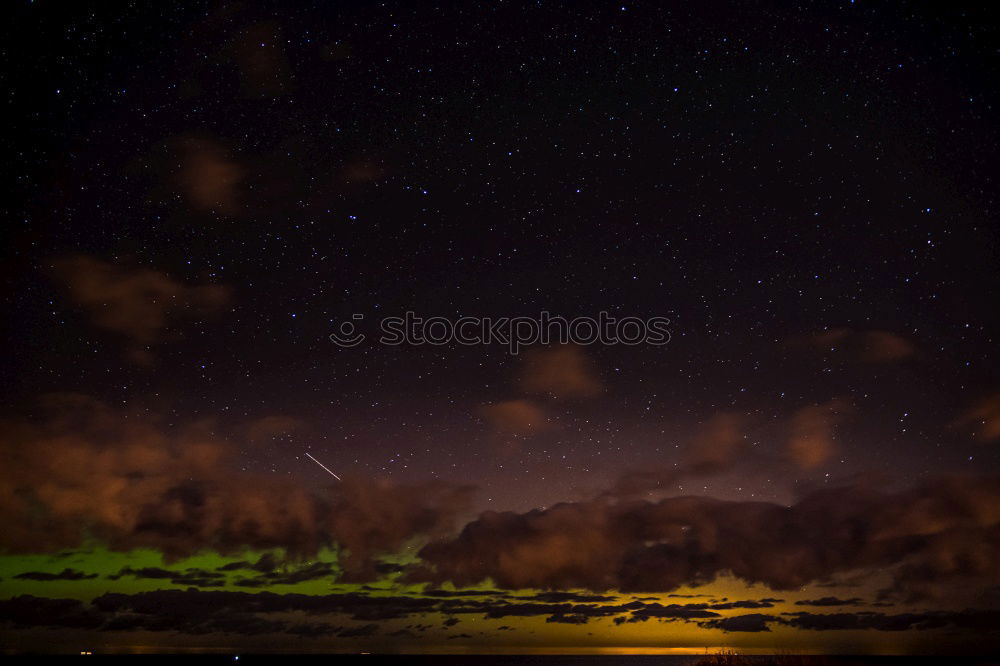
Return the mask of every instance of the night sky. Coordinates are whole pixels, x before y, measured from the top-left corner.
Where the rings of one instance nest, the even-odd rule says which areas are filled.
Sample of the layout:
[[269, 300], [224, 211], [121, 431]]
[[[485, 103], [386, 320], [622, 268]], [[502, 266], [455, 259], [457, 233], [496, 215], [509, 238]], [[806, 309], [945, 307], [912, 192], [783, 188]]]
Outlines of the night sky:
[[[988, 3], [822, 2], [141, 3], [19, 2], [10, 5], [3, 47], [9, 169], [4, 216], [0, 463], [0, 650], [270, 649], [295, 652], [702, 651], [708, 647], [831, 653], [1000, 652], [1000, 368], [997, 361], [1000, 15]], [[380, 342], [384, 317], [424, 318], [659, 320], [667, 334], [657, 341], [525, 339], [515, 351], [501, 340]], [[336, 343], [347, 323], [366, 338], [354, 347]]]

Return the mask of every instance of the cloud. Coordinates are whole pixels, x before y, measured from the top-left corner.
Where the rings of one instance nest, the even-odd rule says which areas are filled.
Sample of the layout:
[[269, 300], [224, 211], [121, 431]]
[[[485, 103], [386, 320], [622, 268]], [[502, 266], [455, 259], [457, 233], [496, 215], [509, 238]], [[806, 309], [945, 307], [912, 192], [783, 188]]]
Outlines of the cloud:
[[686, 467], [694, 473], [709, 473], [729, 467], [734, 463], [742, 452], [745, 444], [745, 418], [735, 413], [722, 412], [714, 415], [699, 431], [688, 450]]
[[701, 626], [705, 628], [718, 629], [728, 632], [766, 632], [770, 631], [768, 623], [780, 621], [777, 616], [762, 614], [745, 614], [747, 615], [736, 616], [712, 620], [702, 623]]
[[233, 215], [239, 212], [242, 201], [241, 187], [245, 178], [245, 170], [217, 140], [205, 136], [187, 135], [174, 140], [174, 149], [180, 168], [174, 173], [174, 182], [190, 206], [199, 212], [215, 212], [227, 215]]
[[282, 36], [281, 26], [275, 21], [259, 21], [244, 27], [229, 44], [228, 54], [239, 70], [243, 90], [246, 95], [258, 97], [275, 97], [290, 93], [292, 89], [292, 80], [288, 59], [284, 49], [285, 40]]
[[632, 615], [636, 620], [643, 621], [651, 618], [662, 619], [681, 619], [714, 618], [721, 615], [711, 610], [704, 604], [672, 604], [664, 605], [657, 603], [650, 603], [632, 611]]
[[794, 413], [789, 428], [790, 432], [786, 451], [789, 458], [803, 470], [812, 470], [823, 465], [835, 455], [836, 447], [833, 431], [835, 425], [850, 409], [849, 403], [842, 399], [834, 399], [823, 404], [804, 407]]
[[947, 627], [954, 627], [982, 632], [993, 632], [1000, 631], [1000, 610], [986, 610], [971, 609], [959, 612], [938, 612], [906, 613], [891, 615], [868, 612], [824, 614], [815, 614], [806, 612], [786, 613], [782, 623], [796, 628], [820, 631], [839, 630], [871, 630], [896, 632], [914, 629], [925, 630]]
[[555, 603], [573, 602], [576, 603], [599, 603], [616, 601], [617, 597], [604, 595], [587, 594], [575, 592], [568, 592], [548, 591], [535, 594], [530, 598], [540, 601]]
[[889, 570], [894, 580], [885, 595], [918, 598], [948, 596], [947, 586], [963, 582], [975, 590], [1000, 582], [1000, 479], [965, 477], [933, 480], [911, 489], [888, 494], [863, 485], [828, 488], [808, 494], [791, 507], [761, 502], [722, 501], [705, 497], [673, 497], [655, 501], [612, 501], [607, 498], [561, 504], [524, 513], [486, 511], [454, 537], [431, 542], [419, 552], [425, 566], [410, 573], [411, 578], [449, 581], [461, 587], [489, 579], [502, 589], [538, 588], [666, 592], [685, 585], [703, 585], [726, 573], [750, 583], [762, 583], [774, 589], [792, 589], [842, 573], [875, 568]]
[[81, 601], [73, 599], [52, 599], [36, 597], [31, 595], [23, 595], [0, 601], [0, 625], [11, 625], [23, 627], [40, 627], [94, 629], [102, 624], [103, 618]]
[[[859, 571], [881, 569], [892, 577], [881, 598], [929, 599], [1000, 586], [1000, 478], [939, 478], [910, 489], [888, 492], [861, 484], [826, 488], [805, 495], [792, 506], [684, 496], [642, 501], [605, 497], [526, 512], [485, 512], [454, 533], [455, 519], [468, 509], [472, 488], [439, 482], [402, 484], [348, 477], [318, 493], [280, 478], [239, 473], [230, 457], [234, 446], [210, 421], [164, 426], [153, 416], [123, 413], [82, 395], [49, 395], [33, 418], [0, 422], [0, 451], [6, 463], [0, 470], [0, 548], [12, 552], [47, 552], [76, 547], [90, 537], [118, 551], [152, 547], [175, 559], [208, 549], [225, 554], [282, 548], [293, 562], [313, 558], [321, 547], [338, 547], [337, 570], [322, 564], [293, 568], [270, 557], [239, 567], [262, 575], [243, 577], [252, 587], [338, 575], [344, 580], [373, 580], [384, 574], [379, 559], [418, 538], [430, 540], [403, 573], [403, 580], [470, 586], [490, 579], [502, 590], [669, 592], [681, 586], [705, 584], [724, 574], [788, 590]], [[208, 586], [221, 579], [213, 572], [139, 570], [122, 573]], [[562, 598], [552, 596], [530, 602], [552, 607]], [[586, 612], [556, 608], [547, 615]], [[717, 611], [725, 607], [706, 605], [696, 610]]]
[[[680, 461], [672, 466], [647, 467], [622, 474], [609, 490], [605, 492], [604, 497], [636, 497], [675, 486], [685, 478], [724, 473], [751, 456], [747, 432], [759, 428], [761, 424], [750, 415], [735, 412], [723, 411], [714, 414], [696, 429], [689, 441]], [[814, 470], [829, 461], [837, 452], [833, 428], [852, 412], [852, 406], [845, 398], [834, 398], [824, 403], [800, 408], [771, 428], [775, 442], [784, 440], [784, 456], [804, 471]]]
[[857, 606], [865, 604], [861, 599], [856, 597], [848, 599], [842, 599], [835, 597], [828, 596], [813, 600], [800, 600], [795, 602], [795, 605], [812, 606]]
[[464, 597], [481, 597], [485, 596], [496, 597], [510, 597], [509, 592], [491, 589], [473, 589], [453, 590], [427, 589], [421, 593], [424, 596], [443, 598]]
[[555, 399], [592, 397], [602, 393], [603, 387], [595, 374], [589, 360], [578, 346], [564, 345], [551, 348], [529, 350], [523, 354], [523, 364], [518, 382], [522, 391], [530, 395], [544, 395]]
[[888, 363], [902, 360], [913, 356], [917, 350], [916, 344], [899, 335], [885, 330], [870, 330], [860, 331], [847, 328], [836, 328], [823, 331], [795, 341], [795, 342], [826, 353], [842, 353], [855, 360], [867, 363]]
[[44, 581], [72, 581], [92, 579], [97, 578], [97, 574], [90, 574], [69, 568], [64, 568], [60, 573], [39, 572], [30, 571], [18, 574], [13, 578], [21, 580]]
[[[451, 531], [455, 517], [467, 509], [473, 488], [437, 481], [409, 484], [349, 477], [317, 493], [287, 479], [238, 472], [232, 457], [235, 447], [210, 420], [164, 426], [154, 415], [122, 413], [84, 395], [48, 395], [33, 418], [0, 421], [0, 451], [6, 463], [0, 469], [0, 549], [16, 552], [45, 552], [76, 547], [90, 537], [117, 551], [151, 547], [174, 559], [208, 549], [224, 554], [237, 554], [249, 547], [260, 550], [284, 549], [292, 561], [313, 557], [322, 547], [339, 546], [344, 577], [375, 578], [378, 556], [399, 551], [413, 537], [441, 536]], [[208, 574], [198, 574], [199, 581], [213, 578]], [[233, 432], [245, 432], [246, 428], [237, 425]]]
[[137, 569], [125, 567], [114, 574], [107, 577], [112, 580], [117, 580], [125, 576], [129, 576], [138, 579], [165, 580], [174, 585], [200, 587], [217, 587], [225, 584], [225, 575], [200, 569], [192, 568], [182, 571], [174, 571], [157, 567], [149, 567]]
[[[435, 598], [381, 594], [374, 596], [355, 593], [312, 595], [294, 593], [210, 591], [189, 589], [185, 590], [160, 590], [135, 594], [107, 593], [93, 600], [92, 606], [108, 619], [128, 615], [138, 619], [133, 627], [157, 630], [174, 630], [202, 633], [205, 619], [215, 618], [220, 611], [231, 612], [244, 619], [255, 618], [269, 621], [268, 615], [286, 615], [291, 612], [305, 613], [311, 616], [338, 615], [338, 619], [367, 623], [434, 614], [449, 615], [443, 626], [450, 627], [459, 623], [458, 615], [474, 615], [489, 619], [508, 617], [607, 617], [627, 610], [621, 605], [576, 604], [570, 603], [539, 603], [528, 601], [508, 601], [503, 599]], [[430, 626], [416, 625], [419, 631]]]
[[1000, 440], [1000, 392], [981, 399], [963, 413], [957, 421], [958, 425], [974, 427], [974, 436], [981, 441], [990, 442]]
[[908, 340], [896, 334], [886, 331], [872, 330], [861, 333], [861, 357], [865, 362], [880, 363], [902, 360], [911, 356], [916, 353], [916, 346]]
[[217, 568], [218, 571], [252, 570], [265, 573], [272, 572], [277, 568], [278, 564], [273, 554], [269, 553], [263, 553], [256, 563], [251, 563], [247, 561], [240, 561], [232, 562]]
[[67, 291], [73, 304], [85, 312], [95, 326], [124, 336], [136, 349], [160, 342], [165, 339], [170, 326], [183, 319], [199, 318], [219, 312], [228, 305], [231, 299], [231, 289], [221, 285], [188, 285], [177, 280], [166, 273], [148, 268], [122, 266], [84, 255], [55, 259], [51, 264], [51, 272]]
[[375, 556], [382, 554], [398, 552], [406, 542], [416, 536], [439, 537], [452, 531], [456, 517], [469, 509], [474, 491], [471, 485], [458, 485], [442, 481], [433, 481], [403, 485], [384, 480], [365, 480], [344, 476], [344, 482], [337, 485], [337, 493], [326, 517], [325, 526], [333, 540], [345, 550], [339, 563], [345, 570], [345, 579], [371, 580], [377, 577]]
[[515, 398], [496, 402], [480, 407], [479, 412], [498, 432], [518, 436], [527, 436], [550, 429], [554, 425], [547, 409], [540, 401], [546, 399], [579, 398], [596, 396], [603, 389], [593, 373], [589, 361], [577, 346], [565, 345], [560, 347], [529, 350], [522, 357], [516, 384], [520, 391], [538, 399]]
[[564, 615], [559, 614], [550, 616], [546, 619], [546, 623], [553, 623], [574, 624], [578, 625], [587, 623], [590, 619], [588, 616], [580, 614]]
[[716, 610], [747, 609], [764, 608], [772, 607], [777, 603], [782, 603], [781, 599], [772, 599], [771, 598], [758, 600], [741, 600], [729, 602], [714, 603], [706, 607]]
[[[132, 594], [106, 593], [87, 603], [72, 599], [47, 599], [26, 595], [0, 601], [0, 624], [16, 627], [41, 627], [131, 631], [175, 632], [192, 635], [215, 633], [242, 634], [287, 634], [306, 637], [337, 636], [341, 638], [361, 638], [373, 635], [381, 622], [430, 615], [447, 615], [441, 626], [447, 629], [461, 623], [460, 616], [471, 615], [494, 621], [505, 617], [546, 618], [546, 623], [585, 624], [593, 619], [612, 618], [615, 625], [653, 620], [695, 622], [702, 628], [736, 632], [767, 632], [773, 623], [811, 630], [863, 630], [896, 631], [947, 627], [978, 632], [997, 632], [1000, 610], [930, 611], [892, 615], [868, 612], [824, 614], [801, 612], [768, 615], [756, 613], [723, 617], [700, 604], [618, 603], [605, 604], [541, 603], [487, 599], [427, 599], [416, 596], [347, 593], [320, 595], [289, 593], [188, 590], [159, 590]], [[432, 628], [432, 624], [408, 624], [404, 630], [422, 632]], [[308, 621], [289, 619], [296, 615], [307, 615]]]
[[482, 406], [481, 412], [494, 428], [500, 431], [517, 435], [529, 435], [549, 428], [551, 424], [544, 409], [532, 401], [523, 399], [513, 399]]
[[288, 585], [325, 578], [332, 580], [336, 578], [336, 570], [330, 563], [322, 562], [316, 562], [309, 565], [284, 571], [272, 571], [261, 574], [253, 578], [243, 578], [236, 580], [234, 584], [241, 587], [269, 587], [276, 584], [284, 584]]
[[745, 432], [748, 422], [746, 416], [731, 412], [720, 412], [715, 414], [699, 427], [688, 445], [682, 462], [673, 468], [660, 467], [631, 471], [622, 475], [604, 496], [611, 497], [634, 497], [671, 486], [690, 476], [709, 475], [726, 470], [736, 463], [746, 451], [746, 439]]

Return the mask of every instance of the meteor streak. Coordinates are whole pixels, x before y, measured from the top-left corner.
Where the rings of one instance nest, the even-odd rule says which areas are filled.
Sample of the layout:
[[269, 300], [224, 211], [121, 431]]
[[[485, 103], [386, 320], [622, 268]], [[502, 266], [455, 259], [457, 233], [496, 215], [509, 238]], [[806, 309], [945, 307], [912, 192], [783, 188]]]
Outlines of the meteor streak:
[[305, 455], [315, 462], [327, 472], [339, 481], [342, 479], [335, 473], [314, 457], [310, 453], [306, 452]]

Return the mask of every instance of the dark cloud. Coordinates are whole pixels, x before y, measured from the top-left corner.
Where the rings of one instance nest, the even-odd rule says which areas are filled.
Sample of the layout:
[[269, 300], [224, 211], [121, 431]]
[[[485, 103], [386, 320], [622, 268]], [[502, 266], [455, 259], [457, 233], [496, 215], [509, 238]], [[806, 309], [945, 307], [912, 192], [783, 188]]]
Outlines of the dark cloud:
[[734, 632], [755, 632], [770, 631], [769, 624], [778, 624], [811, 631], [863, 631], [870, 630], [886, 632], [897, 632], [913, 630], [927, 630], [947, 628], [980, 632], [1000, 632], [1000, 610], [967, 609], [962, 611], [933, 611], [887, 615], [875, 612], [863, 612], [818, 614], [807, 612], [784, 613], [780, 616], [757, 614], [749, 614], [718, 619], [701, 623], [702, 627]]
[[387, 634], [389, 636], [399, 638], [414, 638], [418, 637], [418, 634], [408, 629], [405, 628], [394, 631]]
[[703, 628], [720, 629], [727, 632], [766, 632], [770, 631], [768, 624], [772, 622], [780, 622], [779, 618], [773, 615], [757, 614], [748, 614], [744, 615], [710, 620], [701, 624]]
[[871, 567], [891, 568], [896, 580], [888, 595], [940, 596], [946, 586], [962, 579], [981, 588], [1000, 580], [1000, 479], [967, 477], [931, 480], [913, 489], [889, 493], [862, 484], [822, 489], [807, 495], [790, 507], [762, 502], [723, 501], [704, 497], [672, 497], [655, 502], [595, 500], [560, 504], [522, 514], [487, 512], [468, 524], [458, 536], [429, 543], [419, 553], [427, 566], [411, 575], [463, 586], [490, 579], [502, 588], [584, 589], [597, 591], [662, 592], [686, 585], [706, 584], [725, 572], [751, 583], [761, 582], [775, 589], [793, 589], [838, 574]]
[[540, 592], [529, 598], [535, 600], [556, 603], [572, 602], [573, 603], [594, 603], [613, 602], [617, 600], [617, 597], [604, 595], [585, 594], [572, 592]]
[[373, 636], [378, 633], [379, 626], [376, 624], [368, 624], [362, 626], [343, 630], [339, 632], [339, 636], [343, 638], [352, 638]]
[[218, 571], [228, 572], [229, 571], [234, 571], [244, 569], [248, 569], [252, 566], [250, 562], [246, 561], [236, 561], [221, 566], [216, 569]]
[[234, 581], [234, 585], [245, 587], [268, 587], [278, 584], [295, 584], [308, 581], [327, 578], [332, 580], [337, 572], [333, 565], [323, 562], [316, 562], [305, 566], [281, 571], [269, 571], [253, 578], [241, 578]]
[[712, 603], [706, 607], [716, 610], [747, 609], [764, 608], [771, 608], [777, 603], [781, 603], [782, 600], [776, 599], [764, 599], [760, 600], [750, 600], [730, 601], [719, 603]]
[[336, 494], [324, 522], [330, 535], [346, 552], [339, 562], [348, 579], [375, 579], [375, 555], [397, 552], [413, 536], [439, 536], [451, 532], [456, 517], [470, 506], [474, 488], [441, 481], [435, 481], [405, 485], [382, 480], [371, 481], [345, 477], [343, 483], [338, 484]]
[[133, 613], [155, 615], [162, 612], [182, 614], [186, 608], [234, 608], [246, 613], [264, 614], [297, 611], [312, 615], [337, 614], [362, 622], [380, 621], [440, 612], [454, 620], [454, 615], [473, 614], [486, 618], [517, 617], [535, 617], [555, 615], [585, 615], [589, 617], [602, 617], [640, 608], [642, 604], [631, 606], [567, 603], [540, 603], [531, 597], [476, 599], [469, 596], [454, 596], [436, 597], [349, 593], [320, 595], [231, 592], [227, 591], [203, 591], [189, 590], [161, 590], [130, 595], [120, 594], [105, 594], [94, 602], [102, 611], [110, 613]]
[[545, 619], [546, 623], [581, 624], [586, 624], [590, 619], [588, 616], [580, 614], [575, 614], [573, 615], [554, 615]]
[[590, 617], [603, 617], [621, 613], [625, 607], [616, 605], [579, 604], [559, 603], [542, 603], [527, 601], [501, 601], [482, 605], [486, 618], [525, 617], [530, 617], [542, 615], [584, 615]]
[[293, 624], [287, 627], [286, 633], [307, 638], [317, 638], [327, 636], [335, 636], [345, 628], [327, 623], [318, 622], [320, 623], [307, 623]]
[[[623, 612], [624, 607], [615, 605], [556, 603], [539, 603], [528, 600], [475, 600], [467, 598], [426, 598], [406, 596], [371, 596], [354, 593], [319, 595], [201, 591], [191, 588], [184, 590], [162, 590], [132, 594], [109, 593], [94, 599], [90, 607], [75, 600], [39, 600], [29, 597], [6, 601], [11, 614], [18, 614], [20, 624], [38, 626], [71, 626], [75, 623], [110, 630], [176, 631], [194, 634], [220, 632], [241, 634], [283, 632], [311, 636], [334, 635], [353, 637], [367, 635], [371, 623], [435, 613], [448, 615], [443, 625], [450, 628], [461, 621], [454, 615], [471, 614], [493, 619], [505, 617], [554, 617], [553, 622], [582, 623], [588, 618], [605, 617]], [[336, 626], [312, 622], [291, 624], [273, 618], [290, 612], [304, 613], [311, 616], [335, 615], [367, 624], [343, 630]], [[172, 572], [156, 569], [138, 571], [141, 576], [167, 580]], [[417, 625], [418, 630], [429, 628]]]
[[616, 618], [614, 623], [619, 624], [627, 622], [644, 622], [650, 619], [669, 620], [692, 620], [721, 617], [720, 610], [768, 608], [781, 601], [776, 599], [724, 601], [709, 603], [665, 604], [656, 603], [632, 603], [621, 605], [622, 609], [631, 611], [631, 615]]
[[261, 555], [255, 563], [244, 561], [235, 561], [219, 567], [215, 571], [225, 571], [250, 570], [267, 573], [275, 570], [279, 564], [273, 553], [268, 552]]
[[483, 589], [448, 590], [430, 589], [421, 593], [425, 596], [440, 597], [478, 597], [485, 596], [510, 597], [509, 593], [499, 590]]
[[786, 613], [782, 622], [796, 628], [821, 631], [832, 630], [873, 630], [890, 632], [912, 630], [924, 630], [951, 627], [982, 632], [986, 631], [993, 632], [1000, 631], [1000, 610], [966, 610], [959, 612], [941, 612], [907, 613], [892, 615], [870, 612], [823, 614], [815, 614], [806, 612]]
[[73, 599], [52, 599], [36, 597], [31, 595], [23, 595], [5, 600], [0, 600], [0, 625], [12, 625], [28, 627], [79, 628], [92, 629], [101, 625], [102, 618], [81, 601]]
[[35, 572], [31, 571], [18, 574], [13, 578], [24, 580], [40, 581], [73, 580], [84, 580], [97, 578], [98, 574], [90, 573], [90, 574], [70, 568], [64, 568], [61, 572], [57, 573], [41, 572]]
[[[707, 594], [685, 594], [672, 593], [665, 595], [668, 598], [683, 598], [688, 599], [703, 598], [711, 596]], [[636, 597], [636, 599], [643, 600], [655, 600], [659, 597]]]
[[406, 566], [390, 562], [382, 561], [374, 562], [373, 570], [379, 576], [388, 576], [392, 574], [402, 573], [407, 570]]
[[664, 605], [657, 603], [650, 603], [632, 611], [632, 617], [642, 621], [650, 618], [663, 619], [695, 619], [720, 617], [719, 613], [709, 610], [705, 604], [672, 604]]
[[848, 599], [841, 599], [836, 597], [828, 596], [813, 600], [800, 600], [795, 602], [795, 605], [828, 607], [831, 606], [854, 606], [865, 605], [861, 599], [856, 597]]
[[[702, 604], [669, 604], [633, 602], [626, 604], [552, 604], [499, 600], [478, 601], [465, 598], [434, 599], [405, 596], [369, 596], [355, 593], [316, 595], [190, 590], [161, 590], [131, 594], [109, 593], [97, 597], [89, 604], [74, 599], [45, 599], [26, 595], [0, 601], [0, 624], [27, 627], [81, 628], [109, 631], [166, 631], [193, 634], [222, 633], [247, 635], [281, 633], [305, 637], [338, 636], [344, 638], [363, 638], [378, 632], [378, 622], [433, 613], [445, 614], [444, 627], [453, 627], [461, 621], [456, 615], [473, 614], [490, 620], [505, 617], [545, 617], [547, 623], [584, 624], [593, 619], [614, 616], [615, 625], [653, 620], [698, 622], [702, 627], [734, 632], [767, 632], [771, 623], [811, 630], [865, 630], [890, 631], [943, 628], [984, 632], [997, 631], [1000, 626], [1000, 610], [931, 611], [890, 615], [867, 612], [823, 614], [801, 612], [770, 615], [755, 613], [724, 617]], [[406, 631], [427, 631], [432, 625], [407, 624]], [[341, 616], [338, 625], [314, 618], [321, 616]], [[287, 620], [289, 613], [305, 614], [309, 619]], [[344, 626], [344, 619], [359, 623]]]
[[172, 584], [182, 586], [205, 587], [217, 587], [225, 584], [225, 575], [194, 568], [190, 568], [183, 571], [173, 571], [156, 567], [149, 567], [136, 569], [125, 567], [115, 574], [107, 577], [112, 580], [117, 580], [125, 576], [141, 579], [164, 580], [168, 581]]

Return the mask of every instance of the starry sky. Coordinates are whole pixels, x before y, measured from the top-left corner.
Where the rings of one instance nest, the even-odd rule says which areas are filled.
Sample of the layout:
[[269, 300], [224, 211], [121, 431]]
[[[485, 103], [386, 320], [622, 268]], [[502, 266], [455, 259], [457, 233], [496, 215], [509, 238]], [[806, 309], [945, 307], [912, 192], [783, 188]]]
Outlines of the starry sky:
[[[0, 648], [5, 650], [272, 649], [287, 651], [680, 651], [725, 646], [762, 651], [907, 653], [1000, 650], [1000, 373], [996, 359], [998, 248], [996, 196], [1000, 23], [989, 3], [857, 2], [294, 2], [74, 3], [18, 1], [4, 41], [9, 196], [5, 210], [0, 502]], [[529, 340], [515, 353], [501, 341], [380, 343], [380, 321], [409, 313], [422, 318], [661, 318], [669, 321], [666, 344]], [[355, 347], [335, 344], [346, 322], [366, 338]]]

